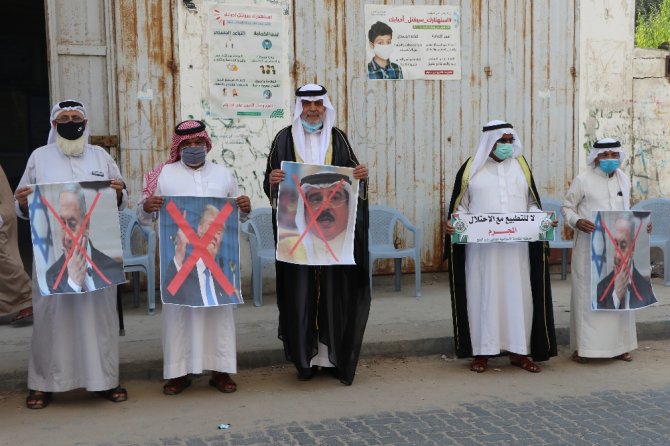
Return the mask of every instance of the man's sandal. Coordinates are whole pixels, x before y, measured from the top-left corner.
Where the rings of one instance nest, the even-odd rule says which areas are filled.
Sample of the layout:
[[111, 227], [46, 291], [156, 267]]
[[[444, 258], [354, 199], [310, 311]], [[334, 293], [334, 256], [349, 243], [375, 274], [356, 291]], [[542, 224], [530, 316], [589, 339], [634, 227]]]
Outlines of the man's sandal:
[[96, 391], [95, 394], [111, 402], [118, 403], [126, 401], [128, 397], [126, 389], [118, 385], [117, 387], [103, 391]]
[[163, 385], [163, 393], [166, 395], [176, 395], [182, 392], [192, 384], [192, 382], [187, 375], [185, 375], [180, 377], [171, 379]]
[[487, 370], [488, 358], [484, 356], [476, 356], [472, 361], [470, 365], [470, 370], [478, 373], [482, 373]]
[[29, 390], [29, 394], [26, 399], [26, 407], [29, 409], [43, 409], [47, 407], [51, 401], [52, 396], [52, 392], [46, 392], [34, 390]]
[[19, 311], [17, 315], [12, 319], [10, 323], [12, 327], [21, 327], [33, 324], [33, 305], [25, 308]]
[[511, 355], [510, 358], [510, 364], [532, 373], [537, 373], [541, 372], [540, 366], [530, 360], [527, 356], [519, 355]]
[[612, 358], [612, 359], [621, 360], [627, 362], [631, 362], [633, 358], [632, 357], [629, 352], [625, 352], [625, 353], [618, 355]]
[[571, 360], [577, 363], [583, 364], [588, 363], [588, 358], [583, 357], [578, 355], [578, 352], [576, 351], [575, 350], [571, 356]]
[[232, 393], [237, 390], [237, 386], [228, 373], [212, 372], [212, 377], [209, 381], [209, 385], [216, 388], [218, 390], [223, 393]]

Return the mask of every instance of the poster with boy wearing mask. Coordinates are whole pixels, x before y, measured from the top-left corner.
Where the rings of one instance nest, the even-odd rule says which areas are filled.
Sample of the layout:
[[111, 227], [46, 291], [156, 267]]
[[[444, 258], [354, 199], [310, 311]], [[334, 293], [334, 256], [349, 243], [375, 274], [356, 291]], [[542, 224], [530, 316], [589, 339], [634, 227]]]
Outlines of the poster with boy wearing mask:
[[460, 9], [454, 6], [417, 6], [365, 5], [365, 27], [368, 42], [366, 53], [368, 79], [399, 80], [423, 79], [430, 80], [459, 80], [461, 76], [460, 47]]

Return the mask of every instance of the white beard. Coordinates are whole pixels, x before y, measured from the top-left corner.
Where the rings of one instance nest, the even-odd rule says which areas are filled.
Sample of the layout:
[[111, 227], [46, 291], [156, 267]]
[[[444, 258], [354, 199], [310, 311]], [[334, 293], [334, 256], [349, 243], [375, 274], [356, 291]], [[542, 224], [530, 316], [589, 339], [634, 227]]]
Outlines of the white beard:
[[63, 138], [60, 134], [56, 134], [56, 141], [57, 145], [61, 152], [67, 156], [72, 156], [77, 157], [82, 155], [84, 150], [85, 144], [84, 134], [79, 138], [75, 140], [70, 140]]

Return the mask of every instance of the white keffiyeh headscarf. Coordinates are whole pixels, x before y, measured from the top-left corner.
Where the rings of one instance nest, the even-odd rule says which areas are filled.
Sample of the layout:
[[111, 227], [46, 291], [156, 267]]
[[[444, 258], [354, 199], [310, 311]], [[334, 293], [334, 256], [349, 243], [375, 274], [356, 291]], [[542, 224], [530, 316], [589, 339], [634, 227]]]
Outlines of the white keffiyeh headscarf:
[[[50, 118], [51, 126], [48, 137], [47, 144], [55, 143], [57, 139], [57, 132], [56, 128], [53, 124], [53, 122], [63, 111], [77, 111], [83, 114], [84, 120], [88, 120], [87, 112], [85, 106], [80, 101], [69, 99], [68, 100], [62, 101], [52, 107]], [[83, 134], [84, 140], [88, 142], [89, 131], [88, 130], [89, 127], [87, 122], [86, 128]]]
[[[589, 166], [596, 169], [595, 160], [600, 153], [609, 152], [615, 152], [619, 153], [619, 159], [622, 165], [626, 156], [625, 150], [621, 147], [621, 143], [617, 140], [613, 138], [604, 138], [596, 141], [593, 146], [588, 155], [586, 161]], [[621, 190], [626, 210], [630, 209], [630, 183], [627, 176], [620, 167], [615, 171]]]
[[302, 100], [311, 101], [323, 100], [323, 104], [326, 108], [323, 119], [323, 126], [320, 131], [319, 140], [319, 149], [317, 160], [314, 164], [325, 164], [325, 159], [329, 144], [331, 135], [335, 120], [336, 112], [326, 93], [326, 89], [322, 86], [314, 84], [307, 84], [296, 90], [296, 99], [294, 115], [292, 123], [292, 134], [295, 147], [300, 159], [304, 162], [313, 159], [313, 156], [308, 157], [306, 153], [305, 144], [305, 131], [301, 123], [301, 115], [303, 111]]
[[479, 145], [470, 169], [470, 179], [482, 167], [487, 160], [496, 142], [505, 134], [512, 134], [514, 138], [513, 146], [514, 150], [511, 158], [515, 158], [521, 155], [522, 147], [520, 140], [512, 125], [504, 121], [498, 120], [492, 120], [483, 127]]

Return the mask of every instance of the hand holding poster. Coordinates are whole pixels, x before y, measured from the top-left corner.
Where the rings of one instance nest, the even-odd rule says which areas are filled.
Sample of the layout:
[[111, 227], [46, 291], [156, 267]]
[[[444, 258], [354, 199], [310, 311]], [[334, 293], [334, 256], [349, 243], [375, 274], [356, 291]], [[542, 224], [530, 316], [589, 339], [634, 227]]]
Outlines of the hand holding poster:
[[163, 303], [195, 307], [214, 306], [243, 303], [240, 288], [238, 218], [238, 209], [234, 198], [193, 197], [185, 196], [165, 196], [165, 204], [160, 211], [160, 249], [161, 293]]
[[456, 232], [451, 236], [452, 243], [473, 243], [545, 241], [554, 240], [554, 224], [556, 217], [553, 212], [519, 212], [515, 213], [481, 214], [452, 214], [451, 222]]
[[592, 306], [593, 310], [626, 310], [643, 308], [656, 302], [650, 279], [649, 235], [647, 231], [650, 212], [646, 211], [601, 211], [593, 213], [595, 229], [591, 236], [591, 286]]
[[110, 181], [43, 184], [34, 186], [28, 198], [35, 265], [41, 295], [65, 293], [82, 293], [120, 284], [126, 282], [124, 274], [116, 193], [110, 186]]
[[315, 165], [282, 161], [281, 168], [286, 174], [279, 187], [277, 214], [277, 260], [291, 263], [307, 265], [335, 265], [355, 264], [353, 253], [353, 245], [358, 198], [359, 181], [353, 178], [353, 169], [344, 167]]

